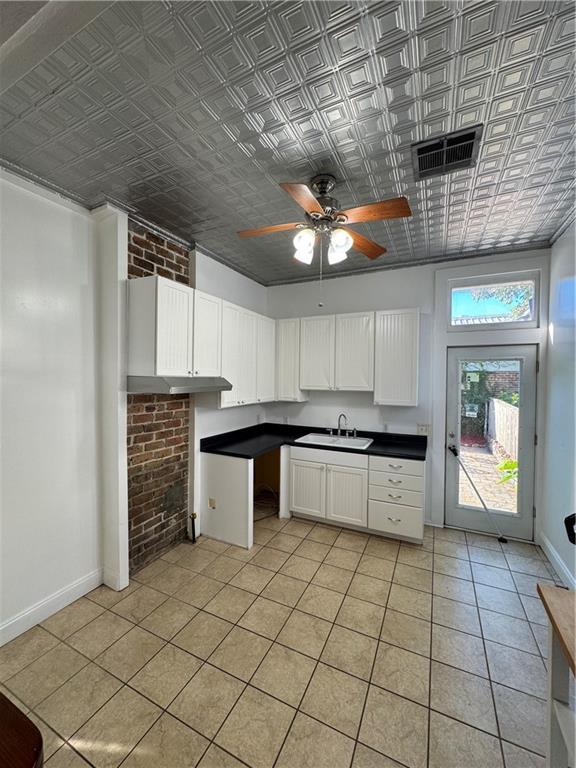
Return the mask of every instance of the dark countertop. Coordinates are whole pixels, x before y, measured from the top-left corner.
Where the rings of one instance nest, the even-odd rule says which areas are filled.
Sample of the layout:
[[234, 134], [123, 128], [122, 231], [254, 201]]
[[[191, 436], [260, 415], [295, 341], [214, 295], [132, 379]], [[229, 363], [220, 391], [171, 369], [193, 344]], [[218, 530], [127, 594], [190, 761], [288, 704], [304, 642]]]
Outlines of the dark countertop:
[[326, 433], [326, 428], [267, 423], [257, 425], [205, 438], [200, 441], [200, 450], [204, 452], [249, 459], [255, 458], [284, 445], [293, 445], [315, 449], [350, 452], [361, 454], [418, 460], [422, 461], [426, 459], [427, 437], [422, 436], [380, 432], [357, 431], [358, 437], [370, 437], [374, 442], [365, 450], [318, 445], [295, 443], [296, 439], [312, 432], [319, 433]]

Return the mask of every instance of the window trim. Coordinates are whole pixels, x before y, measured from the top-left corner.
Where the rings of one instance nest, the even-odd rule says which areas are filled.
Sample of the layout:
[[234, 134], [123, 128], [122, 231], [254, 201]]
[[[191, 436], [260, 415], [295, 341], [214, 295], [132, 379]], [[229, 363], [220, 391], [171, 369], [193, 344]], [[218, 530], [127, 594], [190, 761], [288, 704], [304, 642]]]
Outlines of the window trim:
[[[472, 277], [447, 279], [447, 313], [446, 324], [448, 333], [475, 331], [481, 330], [486, 332], [502, 330], [535, 329], [540, 327], [540, 270], [529, 270], [525, 271], [487, 274], [479, 274]], [[471, 323], [464, 325], [452, 325], [452, 293], [454, 289], [462, 288], [481, 287], [527, 281], [534, 281], [534, 317], [528, 321], [514, 321], [498, 323]]]

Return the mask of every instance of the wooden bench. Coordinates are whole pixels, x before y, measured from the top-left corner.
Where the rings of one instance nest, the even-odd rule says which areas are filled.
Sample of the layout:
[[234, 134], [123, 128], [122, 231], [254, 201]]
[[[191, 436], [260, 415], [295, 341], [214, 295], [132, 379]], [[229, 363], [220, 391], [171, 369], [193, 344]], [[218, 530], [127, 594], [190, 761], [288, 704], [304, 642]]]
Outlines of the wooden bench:
[[0, 692], [0, 768], [41, 768], [43, 764], [43, 745], [41, 733], [34, 723], [4, 695]]

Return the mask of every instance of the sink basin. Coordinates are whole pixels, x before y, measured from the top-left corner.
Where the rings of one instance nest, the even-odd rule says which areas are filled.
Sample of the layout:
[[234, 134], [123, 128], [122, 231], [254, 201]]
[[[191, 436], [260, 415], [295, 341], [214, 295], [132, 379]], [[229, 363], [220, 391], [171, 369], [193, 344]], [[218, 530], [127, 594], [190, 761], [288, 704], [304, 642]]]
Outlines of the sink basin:
[[329, 447], [350, 448], [348, 449], [365, 450], [373, 441], [373, 439], [360, 437], [349, 437], [325, 434], [310, 433], [295, 440], [296, 443], [319, 445]]

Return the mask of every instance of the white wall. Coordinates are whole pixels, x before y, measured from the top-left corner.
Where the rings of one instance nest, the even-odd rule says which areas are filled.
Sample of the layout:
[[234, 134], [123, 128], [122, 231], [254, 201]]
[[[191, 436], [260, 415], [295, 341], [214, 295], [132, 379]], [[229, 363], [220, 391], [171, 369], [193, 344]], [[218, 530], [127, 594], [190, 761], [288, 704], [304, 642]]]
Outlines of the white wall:
[[0, 173], [1, 267], [1, 358], [0, 553], [0, 643], [11, 638], [101, 582], [98, 450], [97, 287], [92, 218], [88, 212], [7, 173]]
[[575, 427], [576, 415], [576, 326], [575, 312], [576, 284], [576, 252], [575, 229], [573, 224], [553, 246], [551, 252], [547, 383], [545, 407], [546, 421], [546, 435], [544, 449], [544, 478], [542, 499], [541, 538], [543, 546], [564, 579], [572, 588], [576, 588], [576, 548], [568, 541], [563, 523], [564, 517], [576, 511], [576, 431]]

